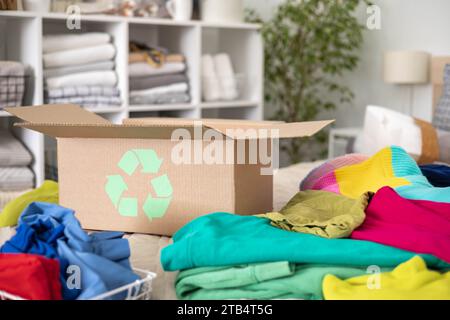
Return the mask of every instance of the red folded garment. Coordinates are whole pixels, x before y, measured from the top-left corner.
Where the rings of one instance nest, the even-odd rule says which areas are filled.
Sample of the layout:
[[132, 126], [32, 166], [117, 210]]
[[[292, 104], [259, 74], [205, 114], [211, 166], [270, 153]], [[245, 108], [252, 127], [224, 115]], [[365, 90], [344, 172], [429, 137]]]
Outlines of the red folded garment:
[[417, 253], [431, 254], [449, 263], [450, 263], [450, 203], [444, 203], [421, 200], [412, 200], [401, 198], [391, 187], [383, 187], [374, 195], [370, 203], [366, 209], [366, 218], [363, 224], [351, 234], [352, 239], [366, 240], [392, 246]]
[[0, 290], [25, 299], [36, 300], [61, 300], [61, 286], [59, 278], [59, 264], [57, 260], [47, 258], [42, 256], [27, 254], [0, 254]]

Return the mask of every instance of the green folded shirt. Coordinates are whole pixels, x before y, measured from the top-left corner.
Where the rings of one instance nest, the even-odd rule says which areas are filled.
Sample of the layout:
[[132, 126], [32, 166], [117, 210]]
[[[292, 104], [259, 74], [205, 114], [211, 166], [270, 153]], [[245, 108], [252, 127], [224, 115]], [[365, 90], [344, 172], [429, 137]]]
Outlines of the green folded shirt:
[[352, 231], [361, 225], [365, 218], [365, 209], [368, 205], [369, 193], [363, 195], [357, 199], [352, 199], [335, 193], [324, 191], [309, 190], [297, 193], [279, 212], [272, 212], [257, 216], [270, 219], [272, 225], [285, 230], [312, 234], [327, 238], [341, 238], [348, 237]]
[[[294, 264], [286, 262], [277, 262], [227, 267], [205, 268], [199, 268], [182, 271], [178, 274], [175, 287], [178, 299], [187, 300], [212, 300], [235, 299], [303, 299], [314, 300], [323, 299], [322, 290], [322, 280], [328, 274], [332, 274], [344, 279], [367, 274], [367, 270], [360, 267], [345, 267], [321, 265], [308, 265]], [[388, 268], [380, 271], [389, 271], [392, 269]]]
[[[372, 242], [348, 239], [329, 239], [307, 234], [287, 231], [271, 226], [269, 220], [251, 216], [242, 216], [226, 213], [216, 213], [200, 217], [187, 224], [174, 235], [173, 244], [163, 249], [161, 255], [161, 262], [165, 271], [173, 271], [201, 267], [226, 266], [283, 261], [287, 261], [293, 263], [367, 267], [373, 265], [381, 267], [393, 267], [412, 258], [415, 253]], [[450, 267], [445, 262], [431, 255], [421, 255], [429, 267], [439, 269]]]

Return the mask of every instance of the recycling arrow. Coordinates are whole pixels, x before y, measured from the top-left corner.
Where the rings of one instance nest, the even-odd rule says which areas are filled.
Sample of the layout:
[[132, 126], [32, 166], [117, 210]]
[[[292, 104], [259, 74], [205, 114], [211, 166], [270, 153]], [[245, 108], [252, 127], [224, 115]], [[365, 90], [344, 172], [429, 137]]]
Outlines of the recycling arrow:
[[158, 172], [163, 161], [163, 159], [159, 159], [155, 151], [151, 149], [136, 149], [128, 151], [124, 154], [118, 165], [124, 172], [130, 176], [134, 173], [140, 164], [142, 167], [141, 173], [156, 173]]
[[[124, 153], [118, 164], [118, 168], [122, 170], [126, 175], [131, 176], [136, 173], [139, 166], [141, 167], [140, 174], [154, 174], [158, 173], [164, 160], [159, 158], [156, 152], [152, 149], [133, 149]], [[167, 174], [163, 174], [150, 180], [149, 186], [154, 190], [156, 197], [152, 197], [151, 193], [147, 196], [142, 207], [145, 214], [150, 219], [163, 217], [167, 211], [172, 199], [173, 189]], [[112, 175], [107, 177], [107, 181], [105, 187], [105, 191], [114, 206], [120, 215], [128, 217], [137, 217], [139, 210], [138, 199], [133, 197], [125, 197], [124, 194], [129, 188], [121, 175]]]

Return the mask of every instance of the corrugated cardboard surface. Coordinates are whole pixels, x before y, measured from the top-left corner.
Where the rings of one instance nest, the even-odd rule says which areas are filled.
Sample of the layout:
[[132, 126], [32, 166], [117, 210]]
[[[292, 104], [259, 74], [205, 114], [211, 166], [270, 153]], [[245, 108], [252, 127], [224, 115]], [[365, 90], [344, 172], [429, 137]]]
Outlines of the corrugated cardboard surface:
[[[217, 211], [235, 212], [235, 173], [233, 165], [173, 165], [170, 160], [171, 150], [175, 142], [164, 140], [126, 139], [58, 139], [58, 157], [60, 188], [60, 199], [61, 205], [74, 209], [84, 228], [95, 230], [112, 230], [130, 232], [149, 233], [163, 235], [171, 235], [189, 221], [201, 215]], [[119, 214], [104, 191], [107, 180], [107, 176], [122, 173], [117, 165], [123, 154], [130, 149], [154, 149], [158, 155], [164, 159], [159, 174], [167, 174], [172, 184], [173, 190], [173, 199], [165, 216], [150, 221], [141, 210], [138, 217], [124, 217]], [[123, 195], [137, 197], [141, 208], [148, 193], [153, 191], [149, 180], [159, 175], [147, 174], [142, 174], [138, 172], [130, 177], [122, 174], [130, 189]], [[264, 178], [265, 183], [271, 183], [263, 186], [261, 181], [249, 180], [257, 183], [249, 193], [262, 195], [272, 193], [271, 179]], [[265, 200], [256, 200], [254, 196], [249, 196], [255, 208], [260, 211], [268, 205], [267, 209], [271, 209], [272, 204]], [[245, 177], [242, 172], [239, 181], [243, 181], [257, 171], [246, 171]], [[242, 209], [251, 208], [248, 204]]]

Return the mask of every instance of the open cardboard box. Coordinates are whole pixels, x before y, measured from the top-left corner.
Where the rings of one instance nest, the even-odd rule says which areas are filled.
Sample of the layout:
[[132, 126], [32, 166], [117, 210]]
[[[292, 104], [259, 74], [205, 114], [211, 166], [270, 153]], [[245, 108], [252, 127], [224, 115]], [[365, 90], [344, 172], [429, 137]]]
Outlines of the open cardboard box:
[[[171, 235], [186, 223], [199, 216], [218, 211], [247, 215], [263, 213], [272, 210], [273, 180], [271, 165], [255, 154], [255, 145], [258, 154], [265, 150], [271, 160], [272, 137], [286, 138], [311, 136], [333, 121], [293, 123], [216, 120], [201, 120], [150, 118], [125, 120], [123, 125], [116, 125], [95, 114], [74, 105], [46, 105], [31, 107], [7, 108], [8, 112], [25, 121], [14, 125], [42, 133], [57, 139], [60, 204], [74, 210], [83, 227], [92, 230], [109, 230], [167, 235]], [[227, 146], [222, 151], [211, 146]], [[257, 132], [257, 136], [246, 135], [250, 132]], [[174, 133], [179, 133], [178, 138], [174, 139]]]

